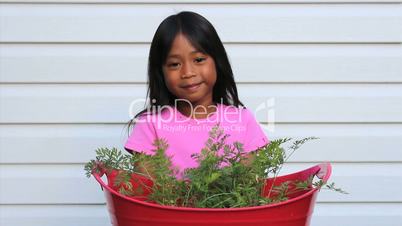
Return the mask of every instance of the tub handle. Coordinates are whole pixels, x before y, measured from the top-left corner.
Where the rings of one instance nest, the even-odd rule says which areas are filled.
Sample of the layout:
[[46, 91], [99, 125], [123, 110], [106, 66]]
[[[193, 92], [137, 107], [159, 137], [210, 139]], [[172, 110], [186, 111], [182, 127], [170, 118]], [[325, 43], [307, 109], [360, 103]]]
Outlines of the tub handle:
[[328, 162], [326, 163], [322, 163], [316, 166], [318, 171], [317, 170], [316, 176], [321, 179], [326, 183], [331, 175], [332, 171], [332, 167], [330, 163]]

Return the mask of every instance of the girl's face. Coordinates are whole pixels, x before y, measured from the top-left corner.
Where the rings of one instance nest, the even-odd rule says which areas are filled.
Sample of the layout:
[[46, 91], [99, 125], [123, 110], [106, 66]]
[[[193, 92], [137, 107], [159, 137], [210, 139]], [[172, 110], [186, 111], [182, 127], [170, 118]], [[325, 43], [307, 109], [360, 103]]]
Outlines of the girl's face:
[[212, 100], [213, 88], [215, 84], [217, 76], [215, 65], [215, 63], [212, 57], [197, 50], [192, 45], [184, 35], [178, 34], [173, 41], [172, 46], [167, 58], [166, 62], [163, 66], [163, 71], [166, 84], [170, 92], [178, 98], [189, 100], [194, 105], [201, 105], [208, 106], [213, 104]]

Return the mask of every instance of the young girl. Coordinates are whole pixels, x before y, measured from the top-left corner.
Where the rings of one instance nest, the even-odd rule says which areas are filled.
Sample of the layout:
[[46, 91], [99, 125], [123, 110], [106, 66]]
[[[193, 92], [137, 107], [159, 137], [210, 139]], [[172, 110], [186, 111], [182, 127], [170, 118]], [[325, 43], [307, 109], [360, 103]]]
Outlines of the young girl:
[[150, 47], [148, 70], [148, 88], [147, 97], [149, 101], [148, 107], [135, 116], [136, 123], [125, 145], [125, 149], [131, 153], [136, 152], [147, 154], [153, 154], [154, 147], [153, 143], [156, 138], [164, 138], [168, 144], [167, 155], [171, 156], [173, 165], [179, 168], [181, 172], [186, 168], [198, 166], [196, 162], [191, 156], [193, 153], [200, 152], [208, 139], [210, 129], [217, 124], [229, 135], [225, 143], [230, 144], [237, 141], [243, 144], [243, 148], [247, 153], [267, 144], [268, 140], [253, 115], [239, 100], [237, 90], [232, 71], [225, 49], [212, 24], [201, 15], [191, 12], [181, 12], [177, 14], [167, 17], [159, 26], [155, 34]]

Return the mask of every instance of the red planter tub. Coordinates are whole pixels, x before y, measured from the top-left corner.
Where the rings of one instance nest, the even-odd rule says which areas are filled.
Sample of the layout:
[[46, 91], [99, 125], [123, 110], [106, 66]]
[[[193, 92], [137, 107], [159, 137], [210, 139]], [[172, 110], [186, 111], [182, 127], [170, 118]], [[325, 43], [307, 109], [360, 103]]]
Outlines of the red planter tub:
[[[261, 206], [236, 208], [194, 208], [163, 206], [124, 196], [117, 192], [111, 187], [104, 182], [98, 173], [93, 175], [100, 184], [104, 192], [111, 221], [113, 226], [211, 226], [215, 225], [260, 226], [308, 226], [313, 212], [315, 202], [319, 189], [315, 188], [294, 194], [286, 201], [278, 203]], [[295, 173], [277, 177], [276, 179], [268, 179], [266, 188], [262, 195], [266, 196], [272, 184], [279, 185], [286, 181], [306, 180], [311, 176], [318, 176], [327, 182], [331, 174], [331, 166], [328, 162]]]

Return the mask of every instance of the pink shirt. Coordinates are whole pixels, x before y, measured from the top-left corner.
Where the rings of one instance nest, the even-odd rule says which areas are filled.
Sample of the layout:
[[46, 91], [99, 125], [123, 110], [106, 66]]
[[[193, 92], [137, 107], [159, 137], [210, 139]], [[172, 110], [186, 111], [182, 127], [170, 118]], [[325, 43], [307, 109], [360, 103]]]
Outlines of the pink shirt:
[[167, 155], [172, 156], [172, 163], [182, 171], [186, 168], [196, 167], [198, 163], [190, 156], [194, 153], [199, 153], [208, 139], [210, 129], [218, 123], [225, 133], [230, 135], [226, 140], [226, 144], [232, 144], [236, 141], [242, 143], [245, 152], [253, 151], [262, 146], [266, 145], [269, 141], [251, 112], [247, 109], [243, 108], [238, 108], [221, 104], [217, 104], [216, 111], [204, 119], [193, 119], [184, 115], [174, 107], [170, 107], [166, 108], [159, 114], [146, 115], [144, 114], [139, 117], [125, 145], [125, 149], [152, 155], [155, 148], [152, 144], [156, 138], [165, 138], [169, 146], [166, 151]]

